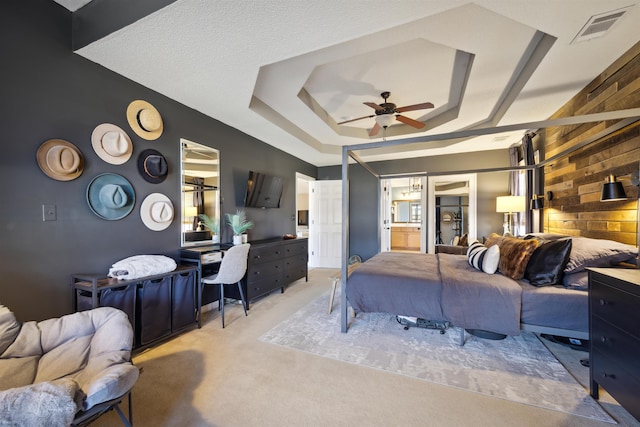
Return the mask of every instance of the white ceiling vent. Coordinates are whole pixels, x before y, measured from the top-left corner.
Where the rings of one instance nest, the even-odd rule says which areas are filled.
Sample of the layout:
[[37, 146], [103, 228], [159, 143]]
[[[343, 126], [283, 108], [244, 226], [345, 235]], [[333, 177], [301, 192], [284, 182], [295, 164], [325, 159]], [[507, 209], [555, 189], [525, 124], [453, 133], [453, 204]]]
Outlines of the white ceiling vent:
[[573, 39], [571, 43], [586, 41], [604, 36], [614, 25], [632, 6], [629, 6], [624, 8], [592, 16]]

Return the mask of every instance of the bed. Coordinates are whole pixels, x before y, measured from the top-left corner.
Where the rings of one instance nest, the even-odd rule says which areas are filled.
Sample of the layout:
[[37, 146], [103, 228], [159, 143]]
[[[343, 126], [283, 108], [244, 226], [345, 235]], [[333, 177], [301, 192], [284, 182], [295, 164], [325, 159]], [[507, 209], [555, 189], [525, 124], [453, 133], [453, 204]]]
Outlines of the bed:
[[[504, 335], [517, 335], [523, 330], [583, 339], [588, 339], [587, 268], [592, 267], [614, 267], [637, 257], [637, 247], [606, 240], [544, 234], [533, 234], [521, 239], [491, 235], [484, 245], [476, 241], [470, 248], [474, 247], [485, 255], [482, 261], [474, 265], [471, 252], [467, 255], [382, 252], [377, 254], [352, 271], [347, 280], [345, 291], [347, 300], [355, 312], [380, 312], [444, 322], [462, 329], [460, 343], [464, 344], [464, 330], [484, 331]], [[489, 260], [488, 251], [492, 246], [499, 255]]]

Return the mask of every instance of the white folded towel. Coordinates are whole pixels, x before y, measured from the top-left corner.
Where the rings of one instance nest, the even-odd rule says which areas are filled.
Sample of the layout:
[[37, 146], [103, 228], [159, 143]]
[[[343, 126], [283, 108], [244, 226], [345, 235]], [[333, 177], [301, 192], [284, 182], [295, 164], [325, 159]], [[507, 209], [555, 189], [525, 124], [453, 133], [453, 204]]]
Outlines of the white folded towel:
[[175, 270], [177, 266], [176, 261], [169, 257], [161, 255], [136, 255], [114, 263], [109, 270], [108, 276], [116, 278], [120, 280], [129, 280], [153, 275], [157, 274], [161, 274]]

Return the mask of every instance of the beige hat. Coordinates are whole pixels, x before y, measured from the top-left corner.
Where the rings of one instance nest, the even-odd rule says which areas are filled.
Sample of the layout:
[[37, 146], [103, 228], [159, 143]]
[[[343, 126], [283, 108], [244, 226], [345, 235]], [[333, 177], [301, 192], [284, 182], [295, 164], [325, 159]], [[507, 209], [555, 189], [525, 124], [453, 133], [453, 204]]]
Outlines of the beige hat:
[[141, 100], [133, 100], [127, 108], [127, 120], [133, 131], [139, 136], [147, 140], [155, 140], [159, 138], [163, 131], [163, 123], [160, 114], [156, 108], [148, 102]]
[[117, 126], [112, 124], [105, 123], [97, 126], [94, 130], [91, 137], [93, 149], [99, 157], [108, 163], [118, 165], [122, 164], [129, 160], [133, 151], [133, 147], [131, 139], [122, 129]]
[[151, 193], [143, 201], [140, 208], [140, 215], [143, 222], [148, 228], [154, 231], [160, 231], [168, 228], [172, 221], [174, 216], [173, 204], [168, 197], [160, 193]]
[[53, 179], [61, 181], [70, 181], [80, 176], [83, 172], [84, 160], [81, 152], [75, 145], [67, 141], [60, 139], [51, 139], [44, 142], [37, 150], [37, 162], [42, 171], [48, 176]]

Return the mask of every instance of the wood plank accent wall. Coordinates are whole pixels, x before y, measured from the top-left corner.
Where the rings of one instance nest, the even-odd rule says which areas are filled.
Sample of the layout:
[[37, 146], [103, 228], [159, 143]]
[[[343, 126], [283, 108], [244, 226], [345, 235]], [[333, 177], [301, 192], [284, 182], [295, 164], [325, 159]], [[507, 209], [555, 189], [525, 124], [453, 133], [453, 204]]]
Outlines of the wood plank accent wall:
[[[640, 167], [640, 124], [636, 123], [587, 146], [544, 168], [544, 192], [553, 191], [553, 200], [546, 201], [543, 215], [544, 231], [548, 232], [614, 240], [636, 246], [638, 187], [631, 184], [630, 174], [638, 175]], [[571, 116], [640, 107], [640, 41], [555, 113], [552, 118]], [[614, 123], [602, 122], [560, 127], [549, 128], [542, 132], [545, 159], [566, 150]], [[629, 200], [612, 202], [600, 202], [600, 194], [605, 178], [611, 173], [623, 177], [622, 182]]]

